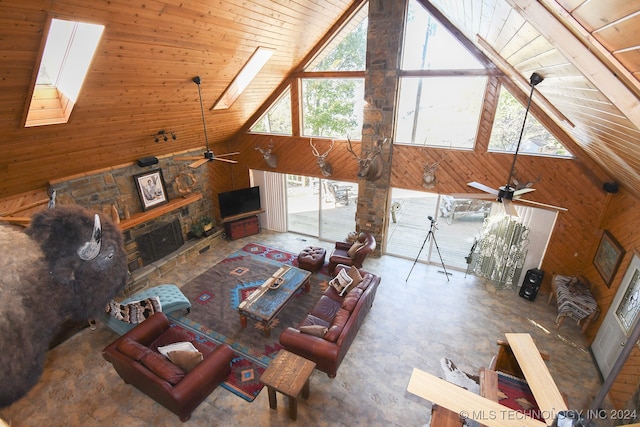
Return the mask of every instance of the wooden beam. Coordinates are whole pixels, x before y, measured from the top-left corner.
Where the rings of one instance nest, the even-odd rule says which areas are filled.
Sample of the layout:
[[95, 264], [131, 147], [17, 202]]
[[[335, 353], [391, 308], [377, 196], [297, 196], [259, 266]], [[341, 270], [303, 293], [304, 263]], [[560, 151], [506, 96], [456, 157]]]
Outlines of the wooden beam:
[[[477, 35], [478, 43], [481, 48], [495, 61], [497, 66], [518, 85], [523, 92], [529, 93], [531, 86], [528, 79], [523, 76], [509, 63], [485, 40], [479, 35]], [[541, 102], [546, 109], [547, 109], [561, 121], [566, 123], [574, 129], [575, 125], [538, 91], [534, 91], [534, 100]]]
[[558, 412], [568, 410], [567, 406], [535, 344], [531, 336], [526, 333], [506, 333], [505, 335], [532, 392], [538, 405], [541, 414], [545, 419], [550, 426]]
[[535, 0], [508, 0], [506, 1], [563, 55], [615, 105], [636, 127], [640, 128], [640, 103], [635, 95], [621, 80], [614, 76], [610, 69], [552, 14], [542, 4]]
[[411, 393], [437, 404], [465, 417], [475, 420], [488, 427], [543, 427], [545, 424], [523, 414], [510, 409], [498, 403], [462, 388], [414, 367], [407, 389]]

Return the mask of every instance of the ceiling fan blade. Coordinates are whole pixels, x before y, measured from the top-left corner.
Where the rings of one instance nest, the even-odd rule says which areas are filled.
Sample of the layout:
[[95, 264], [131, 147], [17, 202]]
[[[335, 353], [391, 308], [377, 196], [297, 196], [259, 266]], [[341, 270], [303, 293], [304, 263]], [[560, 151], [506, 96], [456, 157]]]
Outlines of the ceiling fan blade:
[[175, 157], [174, 160], [181, 161], [191, 161], [198, 160], [202, 158], [202, 156], [186, 156], [182, 157]]
[[503, 204], [506, 214], [510, 216], [518, 217], [518, 214], [512, 201], [507, 199], [503, 199]]
[[454, 193], [450, 194], [450, 196], [456, 199], [481, 199], [494, 200], [496, 199], [496, 195], [491, 194], [477, 193]]
[[514, 193], [514, 197], [517, 196], [518, 196], [531, 192], [535, 191], [535, 189], [533, 188], [522, 188], [524, 189], [515, 190]]
[[229, 153], [221, 154], [216, 154], [216, 157], [219, 157], [228, 156], [240, 154], [240, 152], [233, 152]]
[[519, 199], [516, 201], [521, 202], [523, 202], [534, 205], [542, 207], [556, 210], [561, 211], [568, 211], [568, 209], [563, 207], [556, 206], [538, 202], [525, 199]]
[[194, 162], [189, 165], [190, 168], [196, 168], [209, 161], [209, 159], [205, 158], [198, 158], [200, 159]]
[[217, 155], [213, 160], [216, 160], [225, 162], [235, 164], [239, 162], [235, 160], [233, 160], [223, 158], [219, 158]]
[[498, 190], [477, 182], [470, 182], [466, 185], [477, 189], [494, 195], [498, 195]]

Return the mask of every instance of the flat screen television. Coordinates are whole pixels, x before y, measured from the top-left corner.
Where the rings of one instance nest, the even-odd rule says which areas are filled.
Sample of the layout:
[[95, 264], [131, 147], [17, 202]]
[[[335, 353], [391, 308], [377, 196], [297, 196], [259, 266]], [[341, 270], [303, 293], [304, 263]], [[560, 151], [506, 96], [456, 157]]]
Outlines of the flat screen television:
[[225, 192], [219, 193], [218, 198], [221, 218], [225, 218], [249, 212], [261, 210], [260, 193], [259, 186], [246, 188]]

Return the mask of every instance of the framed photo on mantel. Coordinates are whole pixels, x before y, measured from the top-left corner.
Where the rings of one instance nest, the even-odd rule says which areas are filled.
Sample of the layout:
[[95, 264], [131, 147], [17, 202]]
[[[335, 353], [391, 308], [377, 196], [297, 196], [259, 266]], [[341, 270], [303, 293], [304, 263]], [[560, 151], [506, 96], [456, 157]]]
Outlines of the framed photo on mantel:
[[608, 287], [610, 287], [616, 272], [621, 262], [623, 256], [625, 252], [621, 245], [618, 243], [610, 233], [605, 230], [604, 231], [593, 261], [594, 265]]
[[161, 169], [156, 169], [140, 174], [134, 175], [134, 180], [140, 199], [143, 211], [145, 211], [168, 202], [166, 187]]

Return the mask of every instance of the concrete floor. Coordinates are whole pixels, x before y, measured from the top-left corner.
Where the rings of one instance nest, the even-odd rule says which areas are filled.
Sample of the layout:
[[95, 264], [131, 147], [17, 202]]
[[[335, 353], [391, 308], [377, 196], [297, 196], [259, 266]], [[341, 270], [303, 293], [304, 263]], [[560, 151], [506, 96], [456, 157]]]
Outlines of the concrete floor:
[[[311, 398], [298, 404], [298, 421], [288, 420], [286, 407], [280, 395], [278, 410], [269, 410], [266, 388], [251, 404], [219, 387], [194, 412], [188, 425], [199, 426], [225, 425], [280, 426], [297, 424], [319, 426], [423, 426], [429, 424], [431, 404], [405, 390], [414, 367], [442, 377], [441, 358], [449, 358], [462, 370], [475, 375], [481, 367], [486, 367], [497, 350], [496, 341], [504, 338], [504, 332], [523, 332], [531, 334], [538, 348], [550, 356], [548, 367], [560, 390], [567, 395], [569, 407], [578, 410], [587, 409], [598, 392], [601, 384], [584, 336], [575, 323], [567, 321], [559, 330], [555, 329], [556, 306], [546, 304], [546, 295], [541, 295], [533, 302], [520, 298], [514, 290], [497, 291], [476, 277], [454, 270], [448, 280], [439, 267], [419, 263], [411, 270], [414, 261], [386, 256], [366, 259], [365, 269], [381, 276], [382, 280], [372, 309], [333, 380], [319, 371], [311, 376]], [[130, 426], [174, 426], [180, 424], [177, 417], [131, 386], [124, 384], [110, 365], [102, 360], [100, 350], [116, 336], [100, 323], [95, 331], [84, 330], [50, 352], [42, 380], [27, 396], [0, 412], [0, 416], [13, 426], [125, 425]], [[249, 242], [257, 242], [296, 253], [308, 245], [324, 246], [330, 252], [331, 245], [303, 235], [264, 231], [260, 234], [231, 242], [222, 241], [187, 264], [180, 266], [160, 279], [163, 283], [183, 284]], [[607, 420], [599, 420], [597, 425], [614, 425]]]

